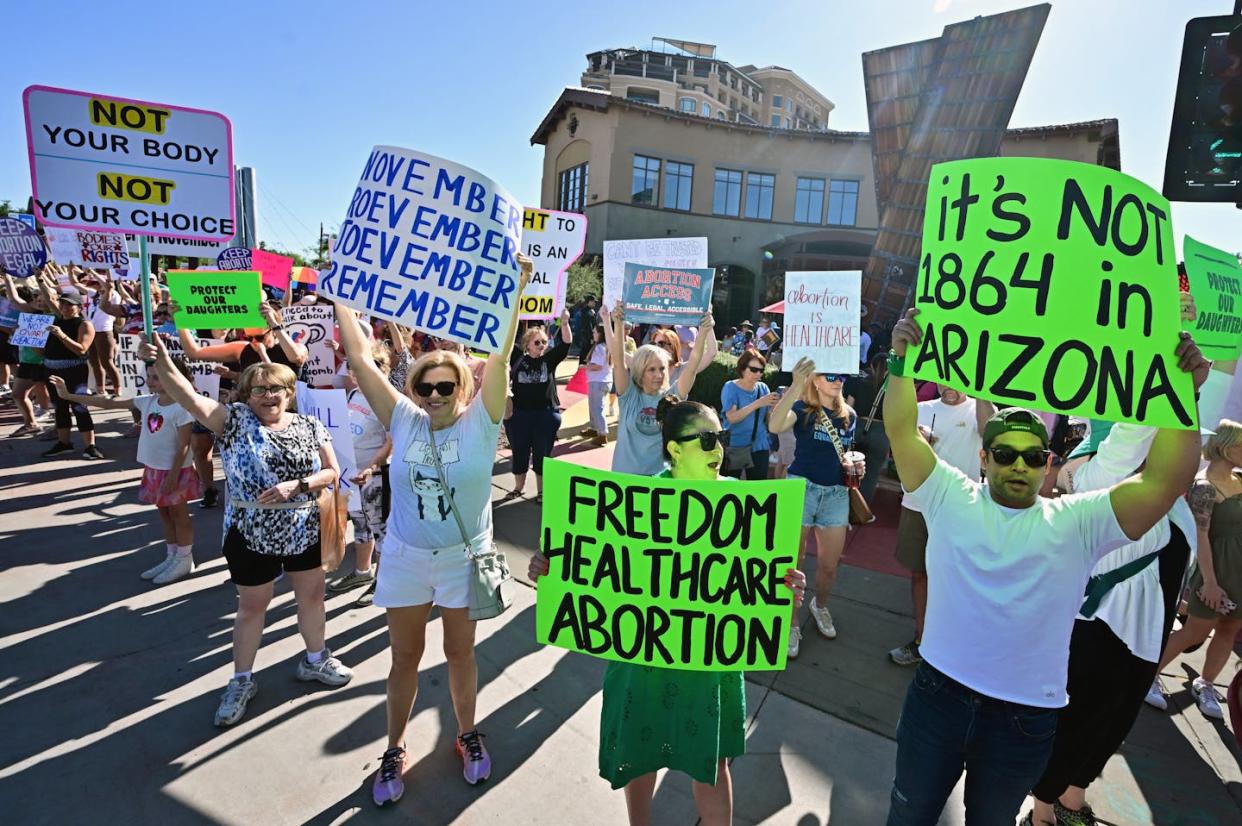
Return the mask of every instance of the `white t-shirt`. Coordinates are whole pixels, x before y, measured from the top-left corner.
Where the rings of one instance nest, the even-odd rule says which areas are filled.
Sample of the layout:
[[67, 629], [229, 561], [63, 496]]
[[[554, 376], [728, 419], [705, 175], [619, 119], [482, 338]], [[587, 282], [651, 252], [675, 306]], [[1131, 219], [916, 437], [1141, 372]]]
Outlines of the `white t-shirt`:
[[[971, 479], [978, 480], [980, 476], [980, 451], [982, 447], [982, 440], [978, 433], [975, 399], [969, 399], [955, 406], [948, 405], [939, 399], [918, 403], [918, 425], [928, 428], [937, 438], [933, 450], [939, 457]], [[902, 507], [918, 512], [919, 508], [910, 494], [905, 494], [902, 501]]]
[[[434, 549], [462, 544], [462, 537], [439, 481], [428, 438], [431, 433], [428, 414], [404, 395], [396, 402], [391, 421], [393, 448], [390, 475], [393, 491], [392, 507], [387, 525], [388, 535], [409, 546]], [[480, 396], [476, 396], [452, 427], [433, 432], [449, 485], [465, 527], [471, 538], [490, 537], [492, 532], [491, 481], [499, 423], [492, 421]]]
[[[186, 409], [175, 403], [160, 405], [157, 395], [149, 394], [132, 398], [133, 404], [140, 414], [140, 432], [137, 450], [137, 461], [146, 467], [157, 470], [170, 470], [176, 455], [179, 428], [192, 423], [194, 418]], [[188, 458], [183, 467], [189, 465]]]
[[356, 389], [348, 393], [348, 406], [351, 432], [353, 437], [354, 466], [359, 469], [368, 467], [373, 457], [383, 445], [387, 437], [387, 432], [371, 408], [366, 398], [360, 390]]
[[951, 678], [988, 697], [1037, 707], [1054, 708], [1065, 707], [1070, 636], [1091, 569], [1104, 554], [1129, 542], [1116, 519], [1107, 490], [1048, 499], [1039, 497], [1030, 508], [1011, 509], [994, 502], [987, 488], [938, 459], [934, 470], [913, 494], [925, 517], [929, 534], [927, 549], [928, 596], [924, 635], [919, 651], [927, 662]]
[[588, 382], [595, 382], [611, 384], [613, 380], [612, 371], [608, 358], [608, 354], [606, 346], [602, 343], [594, 346], [591, 352], [589, 363], [592, 365], [598, 365], [603, 367], [604, 371], [596, 371], [588, 370], [587, 375]]

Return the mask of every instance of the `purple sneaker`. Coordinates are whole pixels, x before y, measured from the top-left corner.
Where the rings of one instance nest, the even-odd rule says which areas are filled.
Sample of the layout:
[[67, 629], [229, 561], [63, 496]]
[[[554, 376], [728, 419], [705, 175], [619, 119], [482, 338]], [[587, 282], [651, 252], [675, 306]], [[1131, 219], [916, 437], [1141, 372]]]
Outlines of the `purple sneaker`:
[[395, 803], [401, 798], [404, 792], [404, 785], [402, 777], [407, 765], [407, 756], [405, 748], [398, 746], [386, 750], [381, 758], [381, 764], [375, 776], [373, 784], [373, 800], [376, 805], [381, 807], [389, 803]]
[[455, 743], [456, 753], [462, 758], [464, 765], [463, 775], [466, 781], [472, 785], [489, 778], [491, 771], [491, 762], [490, 757], [481, 739], [485, 736], [476, 729], [459, 736]]

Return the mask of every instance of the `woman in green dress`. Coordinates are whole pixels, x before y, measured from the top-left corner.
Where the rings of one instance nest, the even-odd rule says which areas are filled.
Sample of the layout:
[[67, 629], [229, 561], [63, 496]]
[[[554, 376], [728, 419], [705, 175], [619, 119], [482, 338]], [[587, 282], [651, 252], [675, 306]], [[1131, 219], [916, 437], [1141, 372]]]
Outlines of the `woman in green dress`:
[[[730, 824], [732, 816], [732, 791], [728, 760], [745, 752], [745, 713], [744, 674], [740, 671], [690, 671], [610, 661], [604, 679], [599, 758], [600, 774], [615, 789], [624, 787], [630, 826], [646, 826], [651, 823], [651, 806], [659, 769], [681, 770], [693, 779], [693, 792], [702, 825]], [[679, 402], [675, 395], [661, 399], [655, 415], [662, 428], [663, 454], [669, 466], [658, 476], [684, 480], [717, 481], [723, 460], [719, 418], [711, 408], [696, 402]], [[800, 605], [806, 577], [791, 566], [784, 579]], [[532, 580], [548, 572], [548, 560], [537, 552], [529, 567]]]

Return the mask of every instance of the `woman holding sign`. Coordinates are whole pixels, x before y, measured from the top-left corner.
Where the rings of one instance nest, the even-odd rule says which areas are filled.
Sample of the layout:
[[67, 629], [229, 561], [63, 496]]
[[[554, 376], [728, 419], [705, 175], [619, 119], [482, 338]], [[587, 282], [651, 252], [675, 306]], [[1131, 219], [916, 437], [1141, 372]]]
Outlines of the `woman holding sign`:
[[[89, 392], [89, 369], [88, 356], [94, 337], [94, 327], [82, 315], [82, 295], [75, 290], [58, 295], [48, 282], [41, 281], [45, 296], [57, 316], [48, 329], [48, 337], [43, 352], [43, 363], [49, 377], [57, 376], [74, 392]], [[82, 457], [88, 459], [103, 459], [103, 455], [96, 446], [93, 420], [86, 406], [71, 403], [56, 392], [55, 386], [50, 386], [49, 392], [55, 411], [56, 444], [42, 454], [46, 458], [73, 452], [70, 436], [71, 412], [85, 445]]]
[[[358, 385], [375, 416], [392, 434], [390, 469], [392, 502], [373, 604], [386, 609], [392, 659], [387, 685], [387, 745], [373, 783], [373, 801], [380, 806], [397, 801], [404, 793], [403, 774], [407, 765], [405, 733], [418, 689], [418, 669], [424, 649], [426, 624], [434, 606], [442, 619], [450, 691], [458, 725], [455, 746], [467, 783], [474, 784], [490, 777], [491, 760], [476, 725], [477, 671], [474, 649], [476, 623], [468, 617], [474, 567], [461, 534], [469, 532], [471, 547], [492, 547], [491, 478], [500, 423], [505, 412], [508, 355], [516, 333], [519, 304], [514, 302], [511, 319], [500, 348], [488, 358], [479, 395], [473, 395], [473, 378], [463, 358], [441, 349], [422, 356], [411, 366], [404, 393], [398, 392], [373, 362], [369, 344], [353, 310], [339, 303], [335, 306], [341, 342]], [[527, 285], [532, 269], [532, 261], [519, 253], [520, 277], [516, 295]]]

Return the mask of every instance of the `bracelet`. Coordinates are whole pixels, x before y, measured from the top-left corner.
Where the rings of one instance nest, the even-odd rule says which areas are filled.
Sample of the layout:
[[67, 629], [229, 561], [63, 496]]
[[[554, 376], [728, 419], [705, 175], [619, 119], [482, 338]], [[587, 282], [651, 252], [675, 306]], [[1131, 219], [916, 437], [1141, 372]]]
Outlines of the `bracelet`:
[[905, 362], [905, 355], [897, 355], [894, 350], [890, 350], [887, 359], [887, 367], [889, 374], [900, 378], [905, 376], [904, 372]]
[[268, 327], [270, 332], [283, 331], [284, 327], [283, 323]]

